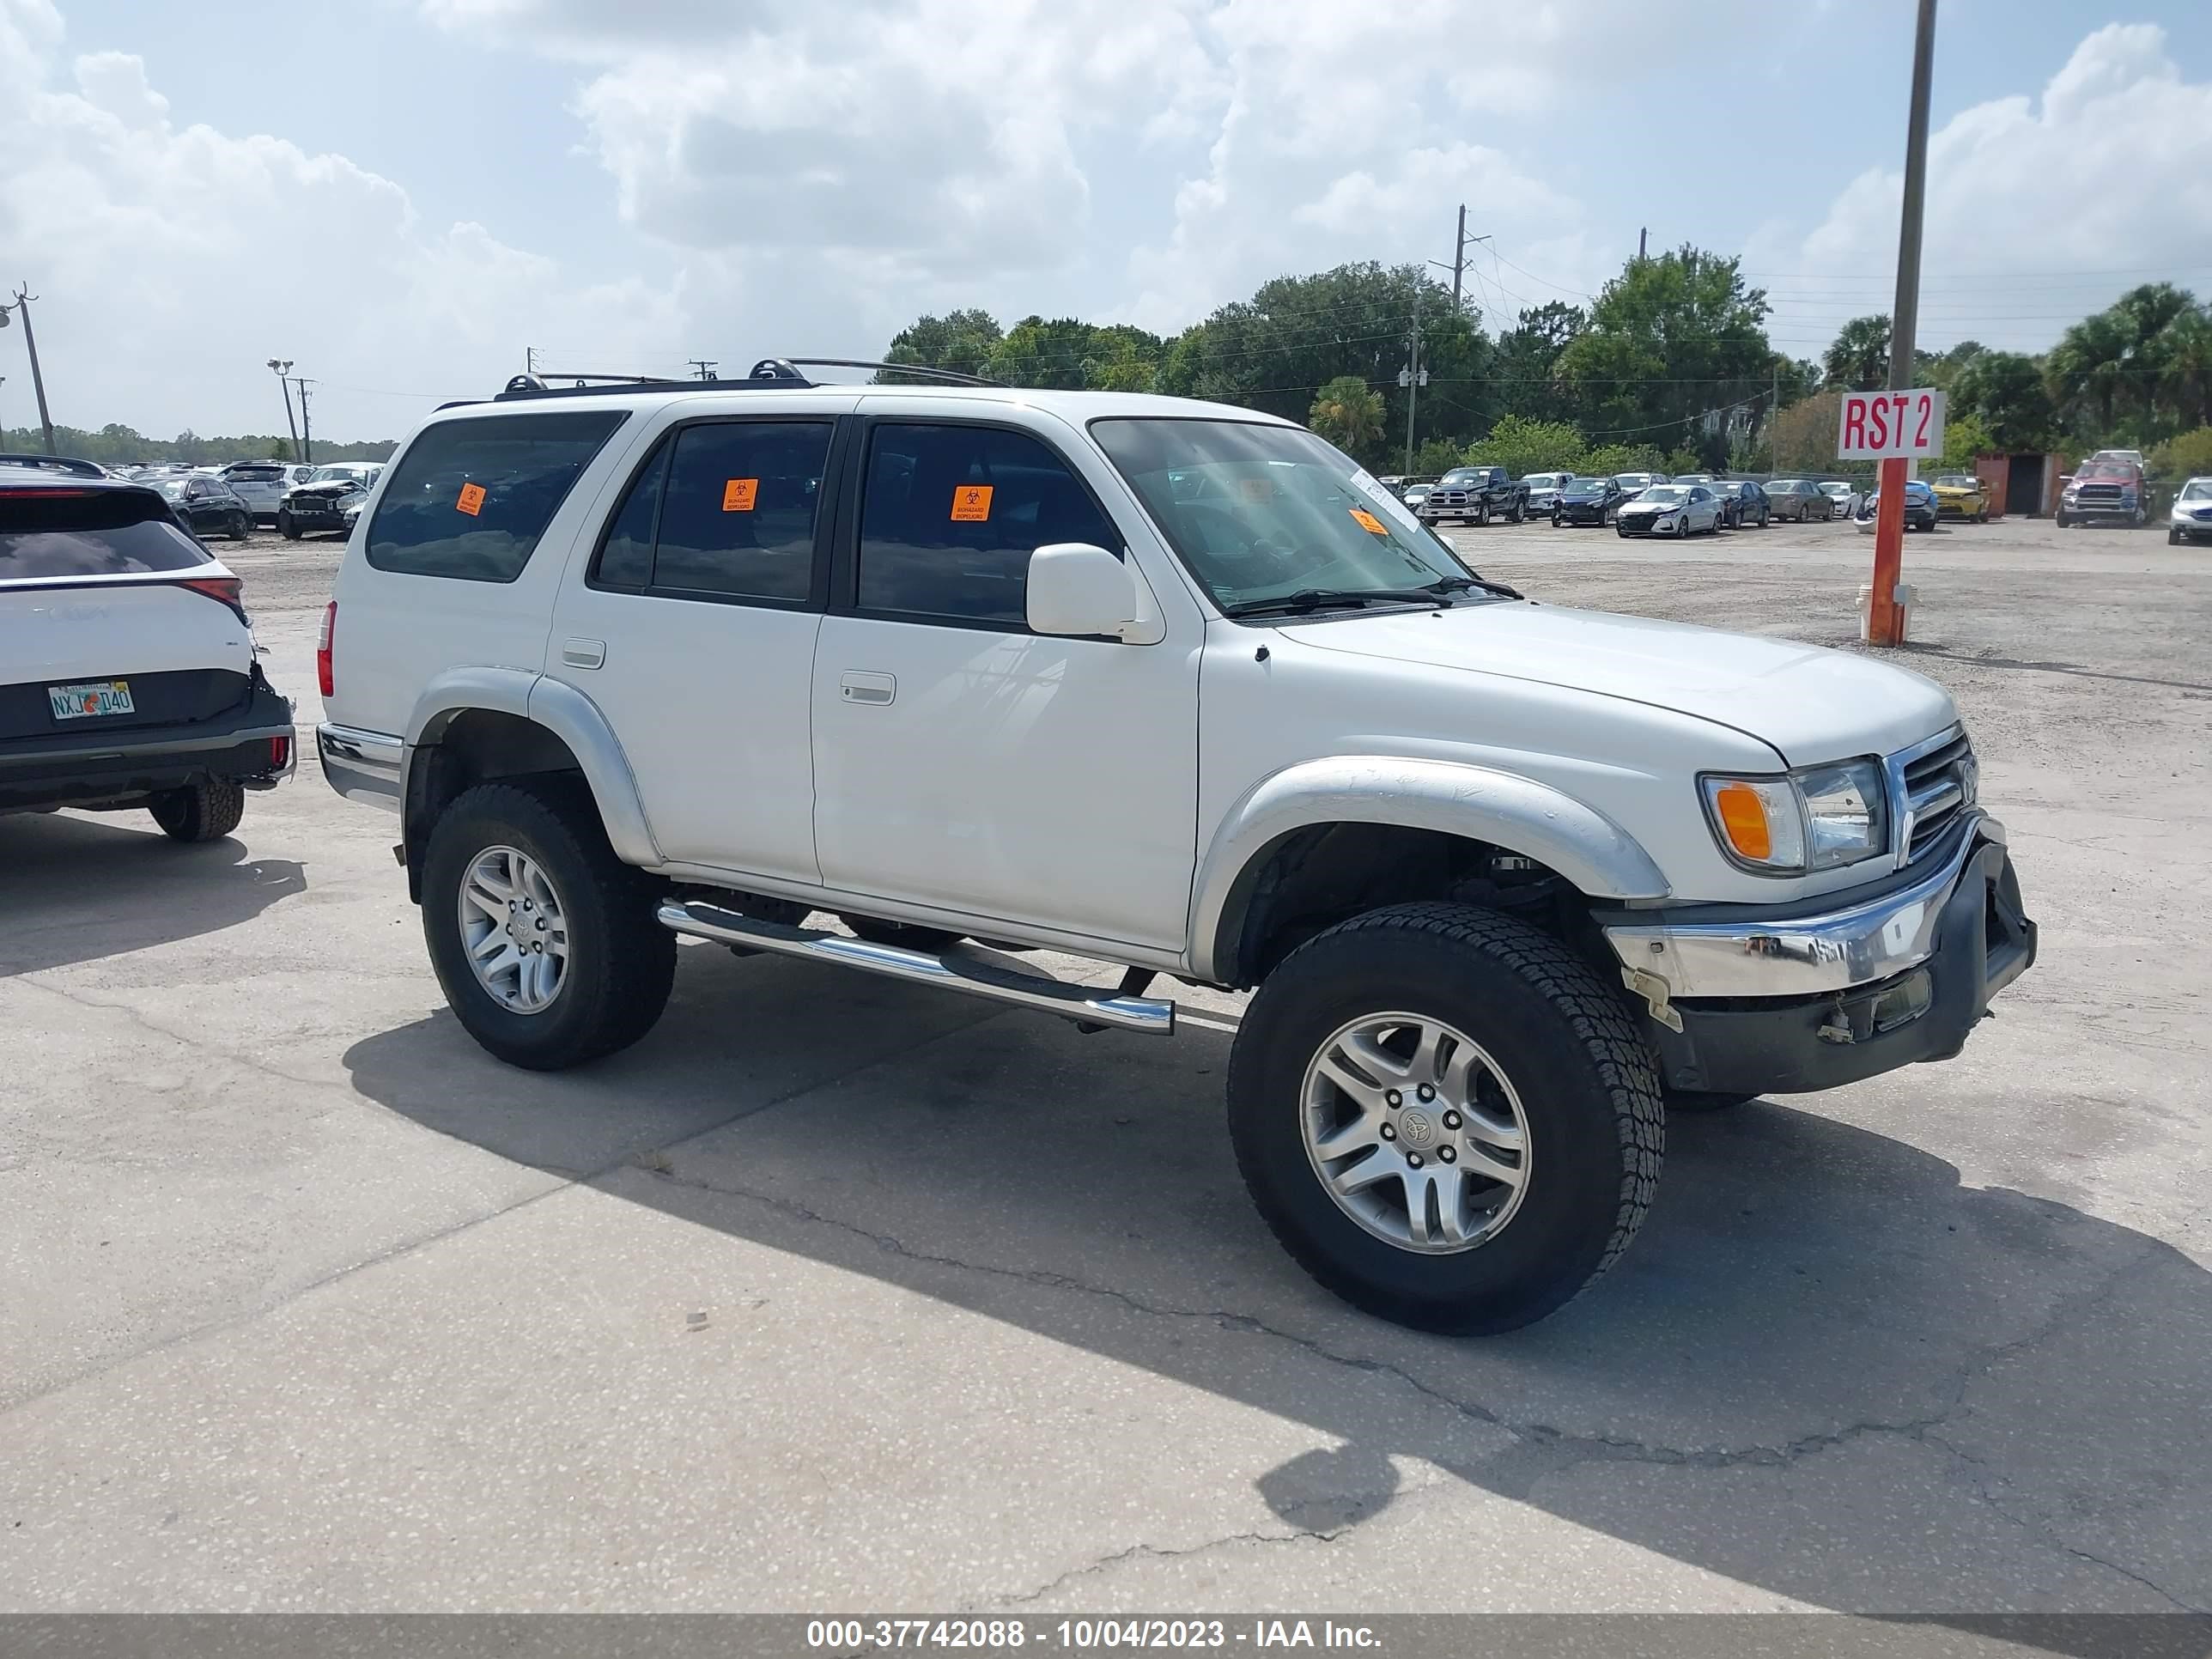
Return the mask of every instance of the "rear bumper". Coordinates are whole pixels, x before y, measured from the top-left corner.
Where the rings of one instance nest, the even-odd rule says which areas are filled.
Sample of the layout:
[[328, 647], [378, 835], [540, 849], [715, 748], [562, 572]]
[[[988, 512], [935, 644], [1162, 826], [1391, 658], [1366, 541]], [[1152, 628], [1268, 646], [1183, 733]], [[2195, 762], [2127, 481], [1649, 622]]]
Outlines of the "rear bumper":
[[1606, 933], [1625, 967], [1665, 981], [1679, 1031], [1656, 1017], [1647, 1023], [1668, 1083], [1676, 1089], [1727, 1093], [1804, 1092], [1838, 1086], [1914, 1063], [1954, 1057], [1996, 994], [2034, 963], [2037, 927], [2026, 916], [2000, 825], [1978, 815], [1960, 827], [1934, 868], [1869, 899], [1837, 909], [1757, 917], [1734, 907], [1695, 907], [1651, 921], [1614, 921]]
[[316, 738], [319, 761], [325, 779], [337, 793], [349, 799], [375, 805], [394, 811], [400, 810], [402, 765], [405, 744], [396, 737], [325, 722], [317, 727]]
[[88, 805], [185, 787], [208, 778], [234, 781], [250, 788], [269, 789], [292, 775], [296, 765], [293, 704], [270, 687], [256, 665], [249, 694], [240, 707], [209, 720], [107, 733], [74, 731], [0, 743], [0, 811]]

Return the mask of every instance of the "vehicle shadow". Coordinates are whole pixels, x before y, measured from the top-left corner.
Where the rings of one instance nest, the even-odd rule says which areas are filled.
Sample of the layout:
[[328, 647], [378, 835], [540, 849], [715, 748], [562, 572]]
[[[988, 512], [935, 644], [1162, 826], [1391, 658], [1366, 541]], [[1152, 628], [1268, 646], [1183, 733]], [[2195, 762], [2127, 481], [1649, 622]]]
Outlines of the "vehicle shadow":
[[303, 866], [288, 859], [247, 859], [246, 845], [234, 837], [192, 846], [173, 842], [143, 815], [95, 818], [56, 814], [0, 815], [0, 977], [55, 968], [222, 930], [251, 919], [273, 902], [306, 890]]
[[[1630, 1256], [1579, 1302], [1534, 1328], [1478, 1342], [1434, 1339], [1366, 1319], [1315, 1289], [1279, 1250], [1246, 1201], [1219, 1121], [1230, 1036], [1191, 1024], [1170, 1042], [1090, 1036], [1026, 1013], [972, 1018], [975, 1004], [907, 987], [889, 994], [944, 1008], [947, 1033], [663, 1149], [593, 1165], [653, 1098], [726, 1091], [732, 1054], [842, 1043], [838, 969], [687, 955], [683, 978], [731, 1015], [762, 987], [811, 1013], [694, 1056], [664, 1033], [558, 1090], [489, 1060], [441, 1014], [363, 1040], [344, 1057], [360, 1091], [395, 1110], [505, 1157], [554, 1170], [600, 1169], [594, 1187], [687, 1222], [891, 1285], [1320, 1430], [1337, 1443], [1249, 1474], [1258, 1496], [1290, 1527], [1334, 1534], [1386, 1511], [1419, 1464], [1644, 1549], [1820, 1607], [1962, 1622], [1996, 1612], [2202, 1608], [2212, 1601], [2212, 1562], [2201, 1547], [2211, 1508], [2212, 1278], [2166, 1243], [2060, 1203], [1962, 1183], [1954, 1166], [1899, 1140], [1775, 1101], [1674, 1123], [1660, 1200]], [[2013, 1093], [1990, 1109], [2033, 1117], [2037, 1103]]]

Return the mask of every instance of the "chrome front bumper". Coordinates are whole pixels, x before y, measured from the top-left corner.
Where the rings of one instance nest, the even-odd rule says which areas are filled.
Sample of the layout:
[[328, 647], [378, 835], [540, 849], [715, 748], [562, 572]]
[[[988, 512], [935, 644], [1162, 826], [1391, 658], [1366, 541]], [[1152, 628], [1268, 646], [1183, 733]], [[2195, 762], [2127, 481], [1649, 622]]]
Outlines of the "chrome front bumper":
[[1858, 902], [1793, 913], [1748, 912], [1745, 907], [1715, 905], [1651, 913], [1651, 920], [1613, 920], [1603, 930], [1625, 969], [1664, 981], [1666, 998], [1787, 998], [1838, 992], [1890, 978], [1924, 963], [1936, 950], [1939, 921], [1949, 900], [1985, 845], [2004, 845], [2003, 826], [1984, 813], [1962, 813], [1946, 852], [1905, 883]]

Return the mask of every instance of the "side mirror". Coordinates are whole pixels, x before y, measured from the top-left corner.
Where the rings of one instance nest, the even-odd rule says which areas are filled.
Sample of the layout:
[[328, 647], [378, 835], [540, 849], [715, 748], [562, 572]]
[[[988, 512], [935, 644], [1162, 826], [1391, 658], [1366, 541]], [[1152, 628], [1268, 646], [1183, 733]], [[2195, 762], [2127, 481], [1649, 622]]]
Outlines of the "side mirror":
[[1030, 555], [1027, 573], [1025, 617], [1032, 632], [1054, 636], [1105, 636], [1132, 642], [1143, 632], [1139, 614], [1150, 607], [1141, 600], [1133, 568], [1104, 548], [1091, 544], [1062, 543], [1037, 547]]

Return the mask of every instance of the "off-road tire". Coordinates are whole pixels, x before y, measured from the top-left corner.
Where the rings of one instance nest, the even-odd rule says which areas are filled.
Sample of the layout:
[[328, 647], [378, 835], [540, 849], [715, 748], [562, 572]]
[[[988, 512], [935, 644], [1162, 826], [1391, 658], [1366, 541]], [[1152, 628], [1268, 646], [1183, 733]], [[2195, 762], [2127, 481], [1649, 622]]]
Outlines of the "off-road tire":
[[187, 844], [218, 840], [234, 832], [241, 819], [246, 799], [241, 785], [230, 780], [208, 779], [190, 786], [161, 793], [149, 799], [149, 810], [161, 830], [172, 839]]
[[[658, 922], [653, 884], [614, 854], [587, 789], [563, 780], [477, 784], [451, 803], [433, 826], [423, 856], [422, 913], [427, 947], [447, 1002], [463, 1027], [493, 1056], [525, 1069], [550, 1071], [575, 1066], [627, 1048], [647, 1034], [660, 1017], [672, 990], [677, 949], [675, 934]], [[501, 844], [515, 848], [544, 866], [559, 893], [567, 915], [570, 952], [561, 991], [543, 1012], [524, 1014], [502, 1007], [481, 984], [467, 960], [458, 915], [459, 886], [481, 851]]]
[[[1620, 997], [1560, 943], [1513, 919], [1470, 906], [1424, 902], [1369, 912], [1316, 936], [1291, 954], [1261, 986], [1246, 1010], [1232, 1052], [1228, 1087], [1229, 1128], [1240, 1169], [1257, 1208], [1285, 1249], [1323, 1286], [1369, 1313], [1417, 1328], [1455, 1334], [1497, 1334], [1533, 1322], [1559, 1309], [1610, 1266], [1633, 1237], [1652, 1200], [1663, 1153], [1664, 1112], [1659, 1079]], [[1349, 1218], [1324, 1188], [1307, 1153], [1300, 1120], [1302, 1080], [1316, 1049], [1348, 1021], [1388, 1011], [1445, 1020], [1483, 1047], [1515, 1084], [1528, 1125], [1530, 1178], [1518, 1210], [1489, 1241], [1451, 1255], [1420, 1255], [1378, 1238]]]

